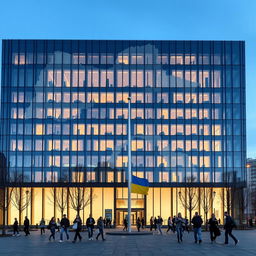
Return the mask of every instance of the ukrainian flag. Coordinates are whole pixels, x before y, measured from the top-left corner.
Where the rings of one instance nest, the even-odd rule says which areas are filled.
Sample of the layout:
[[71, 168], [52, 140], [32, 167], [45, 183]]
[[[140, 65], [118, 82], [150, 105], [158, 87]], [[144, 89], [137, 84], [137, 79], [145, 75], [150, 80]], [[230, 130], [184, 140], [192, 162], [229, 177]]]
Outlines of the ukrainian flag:
[[148, 194], [149, 187], [149, 183], [147, 179], [142, 178], [138, 178], [138, 177], [132, 175], [131, 189], [131, 193], [134, 193], [146, 195]]

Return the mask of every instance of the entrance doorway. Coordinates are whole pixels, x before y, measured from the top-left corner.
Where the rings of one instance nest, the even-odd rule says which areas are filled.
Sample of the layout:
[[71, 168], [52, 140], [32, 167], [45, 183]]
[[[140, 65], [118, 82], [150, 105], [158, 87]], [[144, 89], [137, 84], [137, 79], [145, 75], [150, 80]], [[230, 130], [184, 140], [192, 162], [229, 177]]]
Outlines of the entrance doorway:
[[[116, 210], [116, 225], [119, 226], [123, 226], [124, 217], [125, 219], [128, 215], [128, 213], [127, 209], [118, 209], [120, 210]], [[132, 209], [131, 212], [131, 225], [136, 225], [136, 219], [139, 218], [141, 219], [143, 216], [145, 219], [144, 213], [144, 209]]]

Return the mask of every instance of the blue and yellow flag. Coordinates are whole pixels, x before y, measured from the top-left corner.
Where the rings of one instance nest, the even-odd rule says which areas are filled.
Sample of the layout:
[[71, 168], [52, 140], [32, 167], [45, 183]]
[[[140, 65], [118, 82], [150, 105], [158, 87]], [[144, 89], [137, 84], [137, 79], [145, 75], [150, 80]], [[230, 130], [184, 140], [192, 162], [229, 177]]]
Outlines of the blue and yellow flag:
[[148, 194], [149, 187], [149, 183], [147, 179], [143, 178], [139, 178], [135, 176], [132, 175], [131, 189], [131, 193], [134, 193], [146, 195]]

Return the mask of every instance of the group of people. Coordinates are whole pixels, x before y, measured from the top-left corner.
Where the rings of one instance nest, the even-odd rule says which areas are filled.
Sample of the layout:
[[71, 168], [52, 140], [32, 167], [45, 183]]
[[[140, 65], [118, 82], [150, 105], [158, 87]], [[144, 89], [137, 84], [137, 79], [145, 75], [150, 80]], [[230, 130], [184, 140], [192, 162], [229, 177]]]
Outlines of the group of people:
[[[177, 233], [177, 238], [179, 244], [183, 241], [183, 234], [185, 230], [189, 233], [190, 229], [189, 226], [189, 222], [187, 218], [182, 218], [181, 212], [177, 214], [179, 215], [172, 217], [168, 217], [168, 223], [167, 234], [171, 230]], [[191, 221], [191, 223], [193, 226], [194, 237], [195, 243], [202, 243], [202, 227], [203, 221], [200, 215], [196, 211]], [[225, 220], [224, 224], [225, 236], [225, 244], [228, 244], [228, 240], [229, 236], [234, 240], [236, 246], [237, 242], [238, 244], [238, 240], [232, 233], [232, 231], [236, 226], [234, 219], [225, 211]], [[211, 243], [215, 242], [217, 237], [221, 235], [221, 232], [219, 226], [220, 221], [216, 219], [215, 215], [213, 213], [211, 217], [205, 224], [209, 226], [210, 235]], [[150, 222], [150, 232], [154, 229], [159, 231], [157, 232], [162, 235], [162, 226], [163, 220], [160, 215], [157, 218], [151, 217]]]
[[[41, 234], [42, 236], [45, 232], [45, 228], [49, 229], [50, 231], [49, 241], [54, 240], [55, 240], [55, 238], [56, 232], [60, 232], [60, 242], [63, 242], [63, 237], [64, 233], [66, 235], [66, 239], [69, 240], [70, 236], [69, 237], [70, 222], [66, 215], [65, 213], [60, 221], [58, 218], [56, 222], [55, 216], [54, 218], [53, 216], [46, 227], [45, 219], [41, 219], [39, 227], [40, 227]], [[75, 243], [78, 237], [80, 242], [82, 239], [82, 237], [80, 233], [82, 230], [82, 221], [79, 215], [78, 214], [73, 222], [72, 228], [75, 232], [75, 234], [74, 238], [72, 242]], [[93, 234], [95, 226], [95, 221], [94, 219], [90, 214], [86, 221], [86, 226], [88, 230], [88, 238], [89, 240], [93, 240]], [[104, 220], [101, 216], [97, 221], [97, 225], [98, 233], [96, 237], [97, 241], [100, 235], [101, 236], [103, 241], [105, 241], [104, 234], [104, 227], [106, 224], [105, 225]], [[13, 236], [20, 236], [19, 231], [19, 224], [17, 218], [15, 218], [13, 226]], [[29, 220], [26, 215], [24, 222], [24, 231], [26, 236], [30, 235], [29, 229], [30, 223], [29, 225]]]

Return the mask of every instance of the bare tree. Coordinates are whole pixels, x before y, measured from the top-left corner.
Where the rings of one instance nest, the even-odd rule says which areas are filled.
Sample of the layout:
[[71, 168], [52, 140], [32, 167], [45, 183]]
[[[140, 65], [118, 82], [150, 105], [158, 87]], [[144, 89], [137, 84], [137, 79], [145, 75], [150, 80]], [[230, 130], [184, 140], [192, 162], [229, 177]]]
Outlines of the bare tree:
[[2, 211], [3, 215], [3, 222], [2, 235], [5, 235], [6, 233], [7, 217], [7, 213], [9, 205], [10, 205], [13, 191], [14, 188], [12, 187], [4, 187], [2, 191], [2, 193], [0, 193], [0, 207]]
[[22, 212], [28, 208], [30, 204], [31, 200], [31, 190], [28, 190], [28, 188], [25, 192], [24, 189], [21, 187], [14, 187], [13, 189], [12, 198], [11, 196], [12, 205], [18, 210], [19, 214], [19, 223], [21, 223], [21, 220]]
[[213, 201], [215, 196], [215, 193], [212, 188], [204, 187], [205, 188], [200, 188], [199, 191], [200, 206], [201, 206], [204, 212], [204, 221], [206, 230], [207, 230], [207, 226], [208, 214], [213, 205]]
[[63, 216], [64, 212], [67, 208], [67, 206], [68, 200], [67, 202], [68, 194], [68, 189], [66, 187], [63, 187], [59, 188], [52, 188], [51, 191], [51, 196], [49, 197], [48, 198], [51, 203], [58, 208], [61, 213], [61, 216]]
[[236, 179], [236, 177], [234, 177], [233, 172], [231, 173], [225, 173], [224, 176], [224, 180], [225, 186], [223, 190], [223, 192], [220, 196], [224, 206], [224, 208], [230, 215], [233, 211], [234, 207], [235, 196], [237, 188]]
[[238, 204], [239, 214], [239, 220], [240, 224], [242, 224], [245, 217], [245, 212], [249, 204], [249, 193], [248, 188], [239, 188], [241, 189], [237, 189], [235, 196]]
[[[198, 188], [197, 188], [193, 186], [188, 186], [187, 188], [186, 186], [183, 194], [180, 190], [179, 194], [179, 198], [184, 208], [189, 211], [189, 216], [190, 222], [191, 224], [192, 216], [192, 212], [197, 206], [199, 201], [198, 198]], [[195, 181], [195, 177], [192, 176], [192, 177], [187, 178], [187, 184], [191, 184]]]
[[92, 202], [90, 201], [94, 198], [93, 197], [90, 192], [90, 189], [81, 186], [81, 182], [83, 182], [83, 177], [84, 171], [83, 173], [83, 168], [79, 167], [75, 167], [71, 172], [72, 176], [72, 182], [75, 183], [73, 187], [69, 187], [68, 189], [68, 193], [70, 205], [71, 208], [76, 211], [78, 215], [79, 215], [82, 210]]

